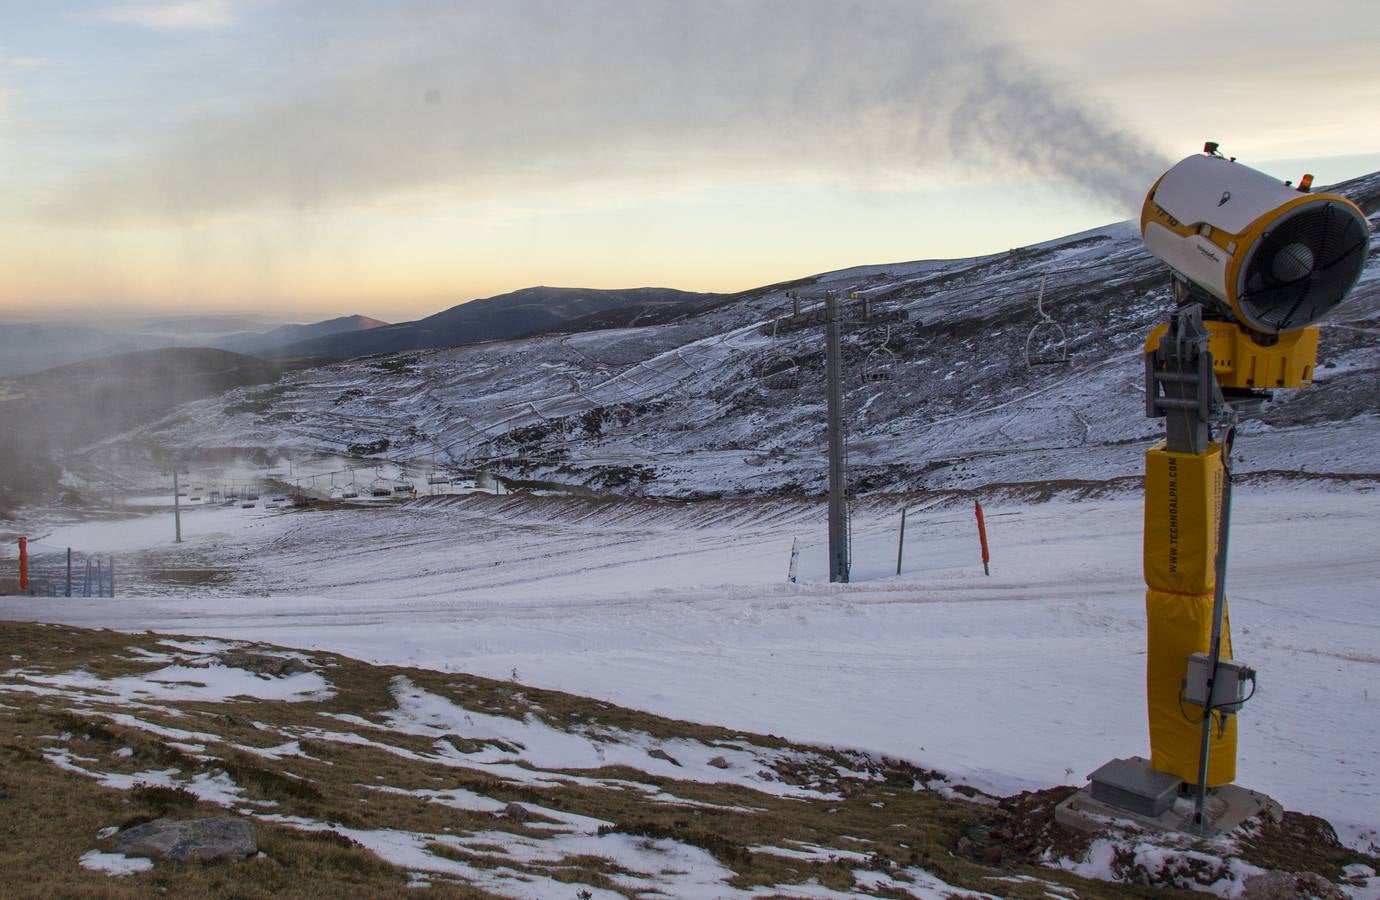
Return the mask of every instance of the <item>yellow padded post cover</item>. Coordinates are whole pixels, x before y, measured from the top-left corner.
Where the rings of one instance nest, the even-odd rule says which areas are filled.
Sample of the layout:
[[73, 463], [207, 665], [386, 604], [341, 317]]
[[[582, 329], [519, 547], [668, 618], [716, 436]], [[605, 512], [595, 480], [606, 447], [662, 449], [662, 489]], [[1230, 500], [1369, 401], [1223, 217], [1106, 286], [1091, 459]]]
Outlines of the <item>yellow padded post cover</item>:
[[[1215, 558], [1223, 479], [1221, 447], [1214, 443], [1201, 455], [1169, 452], [1163, 442], [1146, 453], [1144, 571], [1147, 588], [1147, 695], [1152, 767], [1195, 783], [1197, 776], [1202, 708], [1180, 703], [1182, 681], [1186, 674], [1189, 654], [1209, 651], [1215, 583]], [[1236, 717], [1227, 717], [1227, 727], [1221, 737], [1214, 725], [1209, 756], [1208, 786], [1228, 784], [1235, 779], [1236, 745]], [[1229, 630], [1224, 619], [1222, 658], [1232, 658]]]

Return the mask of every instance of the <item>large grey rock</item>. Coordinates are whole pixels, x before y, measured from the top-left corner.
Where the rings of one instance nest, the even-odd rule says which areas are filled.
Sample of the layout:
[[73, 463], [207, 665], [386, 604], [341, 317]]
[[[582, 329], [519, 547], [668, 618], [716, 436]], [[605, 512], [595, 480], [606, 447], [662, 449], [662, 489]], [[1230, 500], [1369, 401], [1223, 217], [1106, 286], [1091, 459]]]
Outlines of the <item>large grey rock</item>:
[[224, 666], [246, 670], [263, 676], [280, 677], [298, 673], [312, 671], [311, 667], [296, 657], [289, 657], [246, 651], [230, 650], [220, 654], [220, 660]]
[[159, 819], [133, 827], [119, 834], [116, 840], [116, 850], [128, 856], [141, 856], [178, 861], [202, 861], [220, 859], [243, 859], [257, 852], [255, 833], [251, 823], [241, 818], [224, 816], [195, 820]]
[[1313, 898], [1317, 900], [1346, 900], [1348, 895], [1319, 875], [1310, 872], [1298, 873], [1271, 871], [1245, 879], [1243, 886], [1243, 897], [1247, 900], [1296, 900], [1300, 898]]

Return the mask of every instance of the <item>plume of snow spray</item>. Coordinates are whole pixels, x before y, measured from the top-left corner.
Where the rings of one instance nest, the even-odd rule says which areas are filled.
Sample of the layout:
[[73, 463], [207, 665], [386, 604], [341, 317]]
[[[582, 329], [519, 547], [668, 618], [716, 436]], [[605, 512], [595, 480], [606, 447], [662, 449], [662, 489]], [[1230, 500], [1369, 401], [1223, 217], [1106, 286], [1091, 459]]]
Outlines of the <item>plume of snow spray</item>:
[[130, 163], [113, 163], [74, 185], [56, 209], [63, 216], [193, 219], [257, 208], [309, 209], [425, 190], [467, 200], [521, 191], [618, 180], [717, 183], [737, 178], [853, 179], [880, 188], [981, 160], [983, 170], [1060, 178], [1125, 213], [1166, 162], [1102, 119], [1072, 94], [1038, 75], [1013, 48], [992, 45], [929, 3], [894, 0], [700, 0], [592, 0], [582, 3], [515, 0], [486, 6], [414, 3], [405, 23], [381, 22], [377, 6], [351, 6], [361, 41], [319, 49], [294, 46], [287, 82], [267, 98], [259, 90], [242, 111], [188, 123], [181, 134]]
[[1050, 84], [1008, 48], [990, 48], [983, 53], [969, 86], [952, 113], [951, 139], [954, 153], [1016, 165], [1040, 177], [1059, 179], [1078, 191], [1106, 202], [1124, 215], [1137, 211], [1148, 187], [1169, 165], [1169, 160], [1132, 136], [1106, 123], [1090, 108]]

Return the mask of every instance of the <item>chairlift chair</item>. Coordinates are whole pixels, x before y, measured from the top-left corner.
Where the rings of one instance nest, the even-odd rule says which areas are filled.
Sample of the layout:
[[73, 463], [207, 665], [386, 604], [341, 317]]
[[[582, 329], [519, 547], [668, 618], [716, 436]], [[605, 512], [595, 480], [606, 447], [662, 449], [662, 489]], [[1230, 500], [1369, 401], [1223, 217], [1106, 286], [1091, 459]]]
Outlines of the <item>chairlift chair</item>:
[[863, 378], [866, 383], [886, 383], [894, 380], [894, 370], [896, 363], [895, 354], [884, 347], [877, 347], [869, 354], [865, 361], [863, 369]]
[[761, 385], [765, 388], [771, 390], [791, 390], [799, 388], [801, 382], [799, 365], [795, 359], [783, 354], [771, 354], [759, 367], [759, 377]]
[[897, 363], [896, 355], [887, 346], [890, 339], [891, 330], [888, 324], [883, 341], [871, 351], [865, 359], [862, 368], [862, 378], [865, 383], [886, 383], [894, 380]]
[[1067, 365], [1070, 361], [1067, 344], [1067, 337], [1063, 327], [1050, 316], [1043, 308], [1043, 297], [1046, 279], [1042, 277], [1040, 289], [1037, 298], [1037, 311], [1041, 318], [1033, 327], [1028, 335], [1025, 347], [1025, 359], [1028, 368], [1059, 366]]
[[375, 498], [383, 498], [392, 496], [392, 490], [388, 483], [381, 477], [377, 477], [371, 484], [371, 496]]

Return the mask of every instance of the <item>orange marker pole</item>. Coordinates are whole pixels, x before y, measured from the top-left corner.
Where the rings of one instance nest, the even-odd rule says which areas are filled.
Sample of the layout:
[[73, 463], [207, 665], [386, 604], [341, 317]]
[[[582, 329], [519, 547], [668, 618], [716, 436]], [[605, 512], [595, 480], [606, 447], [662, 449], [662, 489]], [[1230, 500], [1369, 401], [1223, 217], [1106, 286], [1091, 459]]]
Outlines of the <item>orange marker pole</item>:
[[985, 523], [982, 508], [979, 502], [975, 501], [975, 513], [980, 541], [983, 566], [984, 566], [984, 574], [990, 576], [989, 564], [990, 560], [989, 546], [985, 529]]
[[28, 558], [27, 537], [18, 537], [18, 552], [19, 590], [24, 593], [29, 589], [28, 566]]

